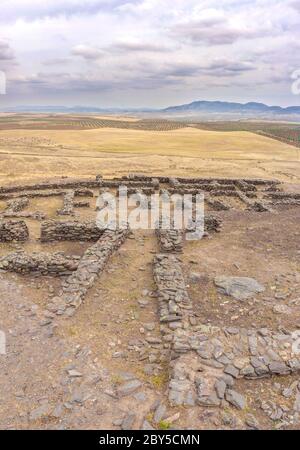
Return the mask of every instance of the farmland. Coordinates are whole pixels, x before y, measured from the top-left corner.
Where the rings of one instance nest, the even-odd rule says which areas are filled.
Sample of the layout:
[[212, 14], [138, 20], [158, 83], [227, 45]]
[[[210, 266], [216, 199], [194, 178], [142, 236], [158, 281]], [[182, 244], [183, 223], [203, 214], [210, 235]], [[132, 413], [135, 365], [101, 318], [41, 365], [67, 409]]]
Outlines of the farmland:
[[10, 116], [0, 116], [0, 130], [13, 129], [40, 130], [83, 130], [107, 128], [128, 129], [132, 130], [165, 131], [170, 131], [186, 127], [184, 122], [174, 121], [155, 119], [140, 120], [136, 119], [130, 120], [122, 118], [117, 119], [115, 118], [91, 116], [61, 115], [14, 115]]
[[[131, 117], [109, 117], [90, 116], [88, 122], [86, 116], [77, 117], [61, 115], [22, 115], [5, 116], [1, 115], [0, 123], [0, 181], [6, 183], [26, 179], [43, 179], [46, 171], [48, 177], [65, 176], [90, 176], [97, 170], [108, 176], [125, 174], [128, 170], [163, 175], [167, 170], [170, 175], [203, 176], [250, 176], [276, 178], [286, 181], [295, 182], [299, 181], [299, 151], [296, 147], [250, 130], [232, 129], [244, 126], [237, 123], [212, 123], [190, 124], [179, 122], [171, 122], [159, 119], [141, 120]], [[102, 124], [99, 128], [84, 128], [85, 123]], [[71, 124], [76, 122], [78, 128], [72, 128]], [[249, 123], [252, 127], [257, 126]]]
[[209, 130], [214, 131], [248, 131], [273, 138], [282, 142], [288, 143], [297, 147], [300, 147], [300, 125], [298, 124], [279, 122], [264, 122], [248, 121], [250, 122], [242, 121], [233, 121], [231, 122], [205, 122], [193, 124], [197, 128]]
[[[147, 121], [147, 126], [153, 129], [137, 129], [137, 125], [146, 122], [131, 118], [109, 118], [90, 117], [91, 121], [101, 121], [110, 127], [72, 129], [69, 124], [67, 129], [63, 128], [67, 122], [71, 123], [74, 117], [55, 116], [55, 120], [43, 115], [14, 116], [12, 122], [2, 116], [2, 130], [0, 130], [0, 177], [2, 184], [23, 179], [40, 179], [45, 177], [45, 168], [48, 177], [65, 176], [88, 176], [94, 174], [96, 169], [108, 176], [123, 174], [129, 171], [162, 174], [167, 171], [173, 176], [183, 175], [191, 176], [199, 174], [205, 176], [250, 176], [278, 178], [284, 181], [297, 182], [299, 178], [299, 148], [257, 133], [239, 130], [229, 131], [228, 126], [219, 131], [199, 128], [210, 124], [188, 125], [181, 122], [179, 128], [170, 130], [176, 123], [159, 120]], [[27, 128], [28, 123], [36, 128]]]

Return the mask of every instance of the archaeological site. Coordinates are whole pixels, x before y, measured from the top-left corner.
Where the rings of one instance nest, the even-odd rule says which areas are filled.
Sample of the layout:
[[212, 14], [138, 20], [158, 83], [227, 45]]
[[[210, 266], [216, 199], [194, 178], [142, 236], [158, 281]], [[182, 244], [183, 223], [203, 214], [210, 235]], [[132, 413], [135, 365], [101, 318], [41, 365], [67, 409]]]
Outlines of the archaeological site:
[[[10, 376], [5, 382], [5, 402], [2, 406], [1, 427], [35, 428], [97, 428], [157, 430], [195, 427], [228, 429], [293, 428], [300, 420], [300, 387], [298, 379], [300, 368], [300, 280], [297, 264], [299, 253], [290, 236], [299, 236], [300, 191], [276, 180], [215, 178], [180, 178], [129, 174], [120, 178], [104, 178], [100, 175], [87, 179], [62, 178], [34, 184], [4, 186], [0, 188], [1, 213], [0, 230], [1, 253], [0, 262], [1, 311], [7, 331], [6, 344], [9, 350], [1, 364]], [[129, 225], [114, 229], [102, 229], [97, 226], [98, 197], [103, 192], [116, 193], [121, 186], [131, 194], [143, 195], [143, 208], [149, 209], [148, 199], [154, 193], [204, 194], [205, 221], [203, 237], [196, 241], [186, 240], [188, 230], [166, 229], [160, 223], [155, 230], [132, 230]], [[11, 314], [18, 320], [18, 327], [10, 332]]]

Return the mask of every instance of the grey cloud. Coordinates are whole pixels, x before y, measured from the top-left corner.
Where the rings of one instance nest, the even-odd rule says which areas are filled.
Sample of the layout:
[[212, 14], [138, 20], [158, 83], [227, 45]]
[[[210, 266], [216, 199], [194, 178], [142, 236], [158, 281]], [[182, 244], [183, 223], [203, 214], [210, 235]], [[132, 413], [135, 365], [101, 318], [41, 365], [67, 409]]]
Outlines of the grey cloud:
[[205, 67], [203, 67], [203, 70], [210, 74], [227, 75], [232, 75], [241, 73], [251, 71], [255, 69], [254, 65], [248, 62], [233, 61], [225, 59], [219, 59], [213, 61]]
[[201, 71], [201, 67], [199, 64], [192, 62], [173, 62], [175, 63], [170, 63], [165, 65], [165, 67], [161, 69], [165, 76], [178, 77], [189, 77], [193, 76], [197, 74]]
[[129, 52], [155, 52], [153, 53], [167, 52], [171, 50], [163, 45], [150, 43], [147, 42], [120, 41], [113, 44], [112, 43], [111, 49], [113, 50]]
[[170, 30], [170, 34], [174, 37], [194, 43], [203, 42], [212, 45], [225, 45], [231, 44], [240, 39], [248, 39], [260, 36], [263, 34], [262, 30], [246, 29], [242, 29], [234, 28], [227, 23], [226, 20], [218, 18], [211, 18], [206, 20], [192, 21], [183, 23], [179, 23], [173, 26]]
[[1, 41], [0, 42], [0, 61], [9, 61], [14, 60], [15, 57], [14, 54], [13, 50], [11, 48], [8, 43]]
[[35, 75], [15, 79], [11, 81], [16, 86], [28, 88], [39, 89], [40, 91], [61, 92], [92, 91], [110, 88], [111, 84], [107, 80], [97, 79], [81, 74], [72, 74], [64, 72], [57, 73], [39, 73]]
[[210, 88], [224, 86], [231, 86], [230, 78], [253, 69], [248, 63], [225, 60], [220, 60], [205, 64], [198, 64], [194, 62], [174, 62], [158, 63], [154, 61], [124, 62], [113, 69], [108, 68], [104, 73], [101, 69], [98, 73], [68, 73], [64, 72], [50, 73], [40, 73], [34, 76], [22, 78], [11, 82], [11, 87], [15, 93], [21, 95], [25, 92], [34, 92], [36, 96], [53, 95], [57, 98], [68, 94], [85, 95], [105, 93], [113, 98], [120, 92], [141, 92], [153, 91], [163, 89], [167, 91], [189, 89], [193, 86]]
[[291, 7], [295, 9], [299, 12], [300, 12], [300, 0], [295, 0], [291, 2], [290, 5]]
[[15, 92], [33, 91], [38, 95], [45, 93], [60, 93], [77, 92], [96, 93], [104, 91], [133, 90], [150, 90], [177, 84], [176, 80], [169, 79], [162, 73], [157, 73], [146, 71], [135, 71], [128, 74], [121, 74], [115, 73], [114, 75], [96, 74], [91, 75], [81, 74], [72, 74], [64, 72], [58, 73], [39, 73], [33, 76], [17, 78], [10, 80]]
[[187, 78], [196, 76], [201, 75], [209, 75], [213, 77], [234, 76], [238, 75], [242, 73], [251, 71], [256, 68], [250, 63], [246, 62], [233, 61], [225, 59], [219, 59], [204, 64], [201, 62], [198, 63], [194, 62], [185, 62], [178, 63], [178, 62], [166, 64], [164, 67], [160, 67], [160, 73], [166, 76], [170, 77]]

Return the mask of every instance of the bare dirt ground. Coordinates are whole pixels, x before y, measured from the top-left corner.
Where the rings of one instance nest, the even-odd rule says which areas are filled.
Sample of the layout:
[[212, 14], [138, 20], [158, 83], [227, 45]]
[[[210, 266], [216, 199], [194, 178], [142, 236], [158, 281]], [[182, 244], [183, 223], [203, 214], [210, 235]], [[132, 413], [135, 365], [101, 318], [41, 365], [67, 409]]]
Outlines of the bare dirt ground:
[[[1, 357], [1, 405], [0, 428], [74, 429], [79, 428], [118, 429], [122, 427], [141, 428], [146, 420], [157, 429], [166, 426], [162, 418], [155, 420], [154, 413], [162, 399], [166, 407], [163, 418], [175, 417], [175, 423], [168, 422], [168, 427], [183, 428], [247, 428], [248, 415], [253, 413], [261, 428], [275, 428], [282, 421], [270, 419], [261, 407], [264, 401], [289, 412], [288, 428], [299, 427], [293, 408], [295, 401], [294, 392], [288, 399], [281, 393], [297, 381], [297, 376], [240, 382], [239, 389], [248, 399], [247, 410], [239, 411], [230, 406], [227, 410], [200, 407], [186, 408], [169, 406], [165, 397], [168, 378], [168, 368], [162, 364], [160, 370], [153, 372], [148, 360], [140, 357], [139, 348], [147, 336], [159, 338], [159, 322], [157, 318], [157, 299], [148, 295], [155, 290], [152, 273], [153, 255], [159, 251], [154, 233], [150, 231], [135, 233], [111, 259], [105, 271], [89, 292], [83, 305], [71, 319], [53, 319], [47, 308], [48, 300], [59, 287], [61, 280], [45, 277], [34, 277], [0, 273], [1, 300], [0, 305], [1, 329], [7, 332], [7, 355]], [[261, 214], [237, 211], [223, 212], [224, 228], [221, 233], [197, 242], [186, 242], [182, 258], [189, 295], [202, 323], [217, 326], [237, 326], [276, 329], [297, 327], [300, 319], [299, 232], [299, 210], [293, 209], [283, 212]], [[266, 287], [266, 291], [253, 299], [243, 303], [218, 293], [213, 282], [214, 277], [223, 274], [237, 276], [252, 276]], [[87, 243], [41, 244], [35, 242], [33, 233], [32, 241], [25, 245], [27, 251], [40, 250], [53, 252], [59, 248], [67, 253], [80, 255], [88, 247]], [[129, 379], [139, 379], [141, 387], [129, 397], [117, 398], [116, 389]], [[6, 255], [16, 244], [2, 244], [1, 253]], [[192, 281], [195, 271], [198, 275], [197, 281]], [[276, 312], [275, 306], [279, 306], [284, 307]]]
[[[214, 429], [300, 429], [300, 397], [299, 374], [251, 380], [238, 380], [236, 388], [246, 399], [246, 407], [240, 410], [229, 404], [218, 408], [199, 406], [187, 407], [170, 405], [167, 396], [169, 373], [168, 365], [158, 360], [161, 347], [160, 327], [153, 275], [153, 257], [160, 250], [154, 231], [136, 231], [110, 259], [105, 269], [88, 292], [82, 305], [72, 317], [56, 316], [46, 306], [60, 289], [61, 278], [37, 277], [0, 271], [0, 329], [6, 333], [6, 355], [0, 355], [0, 429]], [[300, 210], [298, 206], [278, 207], [271, 212], [259, 213], [241, 208], [237, 201], [233, 201], [231, 210], [213, 213], [224, 221], [222, 231], [199, 241], [185, 242], [181, 257], [187, 289], [199, 322], [204, 325], [271, 329], [275, 331], [294, 330], [300, 328], [300, 235], [299, 228]], [[66, 136], [57, 132], [0, 132], [0, 158], [1, 185], [46, 179], [59, 175], [85, 176], [99, 172], [112, 176], [134, 171], [147, 173], [193, 176], [225, 176], [277, 178], [285, 182], [284, 191], [300, 192], [299, 161], [295, 155], [295, 149], [287, 145], [248, 133], [219, 140], [215, 157], [204, 148], [216, 145], [215, 140], [197, 130], [179, 130], [167, 136], [141, 132], [142, 146], [135, 156], [124, 144], [124, 138], [132, 144], [133, 135], [118, 137], [115, 130], [92, 130], [89, 134]], [[40, 232], [40, 222], [26, 218], [31, 240], [25, 243], [0, 243], [0, 257], [21, 248], [30, 253], [34, 251], [50, 252], [63, 251], [67, 254], [81, 256], [90, 244], [85, 242], [41, 243], [38, 239]], [[253, 277], [265, 287], [265, 291], [244, 302], [219, 293], [213, 279], [220, 275]], [[62, 206], [62, 198], [32, 198], [26, 211], [45, 211], [50, 218], [57, 219], [56, 210]], [[95, 217], [95, 199], [88, 198], [92, 207], [75, 210], [79, 220]], [[110, 152], [117, 138], [120, 151]], [[150, 149], [157, 147], [161, 141], [161, 151], [153, 154]], [[0, 201], [0, 213], [5, 207], [5, 201]], [[178, 149], [188, 155], [175, 156]], [[94, 146], [98, 141], [105, 151]], [[123, 397], [122, 389], [129, 390]], [[248, 150], [243, 150], [246, 142]]]

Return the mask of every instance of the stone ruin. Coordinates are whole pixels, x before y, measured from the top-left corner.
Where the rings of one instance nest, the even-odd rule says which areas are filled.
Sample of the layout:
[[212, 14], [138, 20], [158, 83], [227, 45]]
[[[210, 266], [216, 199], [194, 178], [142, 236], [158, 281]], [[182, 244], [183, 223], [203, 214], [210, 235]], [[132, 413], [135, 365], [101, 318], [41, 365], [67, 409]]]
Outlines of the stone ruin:
[[41, 227], [41, 242], [69, 241], [97, 241], [100, 237], [104, 231], [97, 227], [96, 222], [90, 221], [81, 222], [77, 220], [78, 221], [67, 221], [61, 222], [52, 220], [48, 221], [42, 222]]
[[66, 256], [61, 252], [57, 252], [52, 254], [35, 252], [29, 254], [21, 250], [14, 253], [12, 253], [0, 259], [0, 269], [17, 273], [24, 275], [33, 273], [37, 276], [41, 275], [42, 276], [48, 275], [49, 276], [67, 276], [77, 269], [79, 263], [80, 257], [76, 256]]
[[188, 294], [184, 279], [180, 260], [174, 255], [161, 254], [156, 256], [154, 260], [154, 277], [158, 291], [159, 314], [164, 345], [168, 347], [170, 352], [169, 361], [170, 367], [169, 400], [171, 404], [176, 405], [193, 406], [197, 404], [203, 406], [220, 406], [224, 400], [242, 410], [246, 405], [246, 399], [233, 388], [237, 379], [254, 379], [268, 377], [275, 375], [287, 375], [300, 371], [300, 358], [297, 343], [299, 339], [299, 333], [295, 332], [285, 333], [274, 332], [265, 328], [257, 330], [238, 328], [220, 328], [209, 325], [199, 324], [194, 315], [193, 306]]
[[58, 297], [54, 298], [48, 306], [49, 310], [53, 311], [57, 314], [66, 314], [70, 316], [74, 314], [75, 310], [81, 305], [88, 290], [93, 284], [99, 273], [103, 271], [112, 253], [118, 249], [125, 240], [129, 233], [129, 227], [115, 231], [109, 230], [105, 230], [100, 238], [93, 246], [88, 248], [81, 259], [75, 272], [63, 281], [61, 292]]
[[29, 234], [27, 226], [24, 220], [18, 220], [20, 221], [12, 220], [7, 220], [5, 221], [0, 221], [0, 242], [23, 242], [29, 239]]
[[[190, 194], [204, 193], [206, 204], [211, 211], [222, 212], [221, 217], [209, 214], [205, 218], [205, 233], [219, 232], [228, 210], [235, 208], [250, 211], [254, 214], [269, 213], [279, 208], [300, 206], [300, 194], [283, 192], [281, 183], [272, 180], [222, 179], [151, 177], [139, 174], [132, 174], [118, 179], [104, 179], [100, 174], [94, 179], [75, 180], [66, 179], [23, 186], [0, 187], [0, 198], [7, 201], [7, 208], [1, 213], [0, 228], [0, 243], [24, 242], [31, 238], [25, 220], [6, 220], [10, 215], [22, 213], [23, 209], [30, 206], [30, 198], [57, 196], [62, 197], [63, 205], [57, 212], [57, 216], [72, 216], [65, 220], [46, 220], [41, 223], [40, 245], [68, 241], [93, 243], [85, 251], [81, 257], [55, 252], [28, 253], [21, 251], [10, 253], [0, 259], [0, 269], [24, 275], [47, 276], [58, 276], [62, 278], [61, 289], [49, 301], [47, 307], [52, 313], [66, 318], [73, 315], [84, 300], [88, 291], [103, 271], [111, 256], [123, 243], [131, 232], [128, 227], [115, 230], [100, 230], [93, 221], [82, 221], [72, 217], [76, 208], [89, 207], [90, 203], [77, 197], [93, 197], [100, 190], [113, 190], [125, 185], [129, 192], [149, 196], [155, 192]], [[179, 256], [184, 250], [184, 232], [176, 229], [166, 230], [161, 225], [156, 231], [160, 252], [153, 259], [153, 275], [157, 290], [158, 315], [163, 346], [161, 360], [169, 365], [168, 397], [171, 404], [189, 406], [198, 405], [216, 407], [224, 405], [228, 402], [237, 408], [244, 409], [247, 401], [234, 387], [238, 379], [251, 379], [290, 374], [300, 370], [300, 360], [293, 348], [299, 336], [295, 331], [282, 333], [267, 329], [222, 328], [201, 323], [196, 315], [187, 289]], [[32, 215], [31, 218], [41, 220], [41, 216]]]

